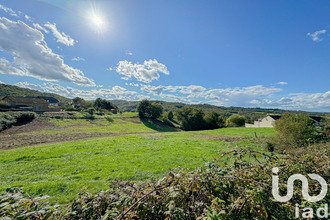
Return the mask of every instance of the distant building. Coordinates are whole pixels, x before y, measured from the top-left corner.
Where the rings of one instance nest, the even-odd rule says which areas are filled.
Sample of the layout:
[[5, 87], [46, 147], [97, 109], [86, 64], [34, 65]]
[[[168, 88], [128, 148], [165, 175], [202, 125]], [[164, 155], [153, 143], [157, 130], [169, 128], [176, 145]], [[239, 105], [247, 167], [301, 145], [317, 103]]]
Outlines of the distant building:
[[274, 127], [275, 123], [275, 121], [281, 118], [281, 116], [279, 115], [269, 115], [267, 116], [254, 121], [254, 124], [250, 124], [246, 123], [245, 126], [246, 127]]
[[42, 99], [46, 100], [49, 104], [51, 106], [59, 106], [59, 102], [56, 98], [52, 97], [38, 96], [34, 97], [30, 96], [25, 97], [28, 98], [35, 98]]
[[[275, 121], [281, 118], [281, 115], [269, 115], [265, 117], [254, 121], [254, 124], [251, 124], [245, 123], [245, 127], [274, 127], [275, 123]], [[309, 116], [315, 123], [316, 126], [319, 126], [322, 119], [322, 117], [313, 116]]]
[[7, 96], [2, 99], [2, 100], [9, 104], [12, 108], [18, 109], [24, 111], [44, 112], [48, 112], [52, 111], [52, 112], [61, 110], [57, 107], [53, 106], [51, 106], [50, 102], [46, 101], [45, 99], [32, 97], [19, 97], [11, 96]]

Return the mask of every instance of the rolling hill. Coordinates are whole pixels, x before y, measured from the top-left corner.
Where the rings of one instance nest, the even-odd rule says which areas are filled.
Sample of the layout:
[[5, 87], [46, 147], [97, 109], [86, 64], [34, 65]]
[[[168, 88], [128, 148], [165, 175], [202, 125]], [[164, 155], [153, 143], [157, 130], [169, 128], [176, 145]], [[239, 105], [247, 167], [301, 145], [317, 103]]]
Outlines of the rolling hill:
[[71, 99], [52, 93], [46, 93], [35, 90], [27, 89], [28, 88], [23, 88], [16, 86], [5, 84], [0, 84], [0, 101], [3, 97], [8, 96], [23, 96], [21, 97], [30, 96], [44, 96], [56, 98], [59, 102], [63, 103], [67, 103], [71, 102]]

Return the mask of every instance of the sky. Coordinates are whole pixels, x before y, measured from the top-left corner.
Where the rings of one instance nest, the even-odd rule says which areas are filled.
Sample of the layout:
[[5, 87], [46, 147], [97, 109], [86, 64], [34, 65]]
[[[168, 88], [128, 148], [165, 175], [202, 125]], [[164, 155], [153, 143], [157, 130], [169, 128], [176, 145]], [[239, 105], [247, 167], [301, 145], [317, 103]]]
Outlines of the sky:
[[189, 103], [204, 103], [222, 106], [255, 107], [330, 112], [330, 2], [310, 0], [250, 0], [210, 0], [206, 1], [198, 0], [107, 0], [0, 0], [0, 83], [55, 93], [71, 98], [80, 97], [91, 101], [98, 97], [110, 100], [116, 99], [129, 100], [160, 100]]

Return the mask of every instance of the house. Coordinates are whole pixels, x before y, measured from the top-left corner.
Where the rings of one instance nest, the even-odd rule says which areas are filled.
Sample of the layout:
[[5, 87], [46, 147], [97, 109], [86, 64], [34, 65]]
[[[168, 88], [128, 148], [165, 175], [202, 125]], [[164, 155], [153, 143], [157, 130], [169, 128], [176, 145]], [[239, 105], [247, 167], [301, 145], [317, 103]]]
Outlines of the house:
[[15, 108], [24, 111], [32, 111], [42, 113], [40, 112], [58, 111], [61, 109], [54, 107], [49, 108], [50, 104], [50, 103], [44, 99], [39, 98], [27, 97], [19, 97], [11, 96], [7, 96], [2, 99], [2, 100], [6, 102], [13, 108]]
[[34, 96], [28, 96], [25, 98], [35, 98], [42, 99], [46, 100], [49, 104], [49, 106], [59, 106], [59, 102], [56, 98], [52, 97], [40, 96], [32, 97]]
[[[246, 123], [245, 126], [246, 127], [274, 127], [275, 123], [275, 121], [281, 118], [281, 115], [269, 115], [267, 116], [254, 121], [254, 124], [250, 124]], [[313, 116], [309, 116], [315, 123], [316, 126], [319, 126], [322, 119], [322, 117]]]
[[275, 123], [275, 121], [281, 118], [281, 116], [279, 115], [269, 115], [267, 116], [254, 121], [254, 124], [250, 124], [246, 123], [245, 126], [246, 127], [274, 127]]

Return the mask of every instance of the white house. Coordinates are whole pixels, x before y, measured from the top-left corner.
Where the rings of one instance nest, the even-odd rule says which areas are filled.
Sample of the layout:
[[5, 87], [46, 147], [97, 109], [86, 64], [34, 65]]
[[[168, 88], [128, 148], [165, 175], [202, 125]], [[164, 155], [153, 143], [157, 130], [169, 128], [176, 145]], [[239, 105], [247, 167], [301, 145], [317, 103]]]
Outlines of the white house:
[[[267, 116], [254, 121], [254, 124], [251, 124], [245, 123], [245, 127], [274, 127], [275, 123], [275, 121], [281, 118], [281, 115], [269, 115]], [[316, 126], [320, 126], [320, 123], [322, 119], [322, 117], [314, 116], [309, 116], [314, 122]]]
[[274, 127], [275, 123], [275, 121], [281, 118], [281, 116], [279, 115], [269, 115], [267, 116], [254, 121], [254, 124], [250, 124], [246, 123], [245, 126], [246, 127]]

